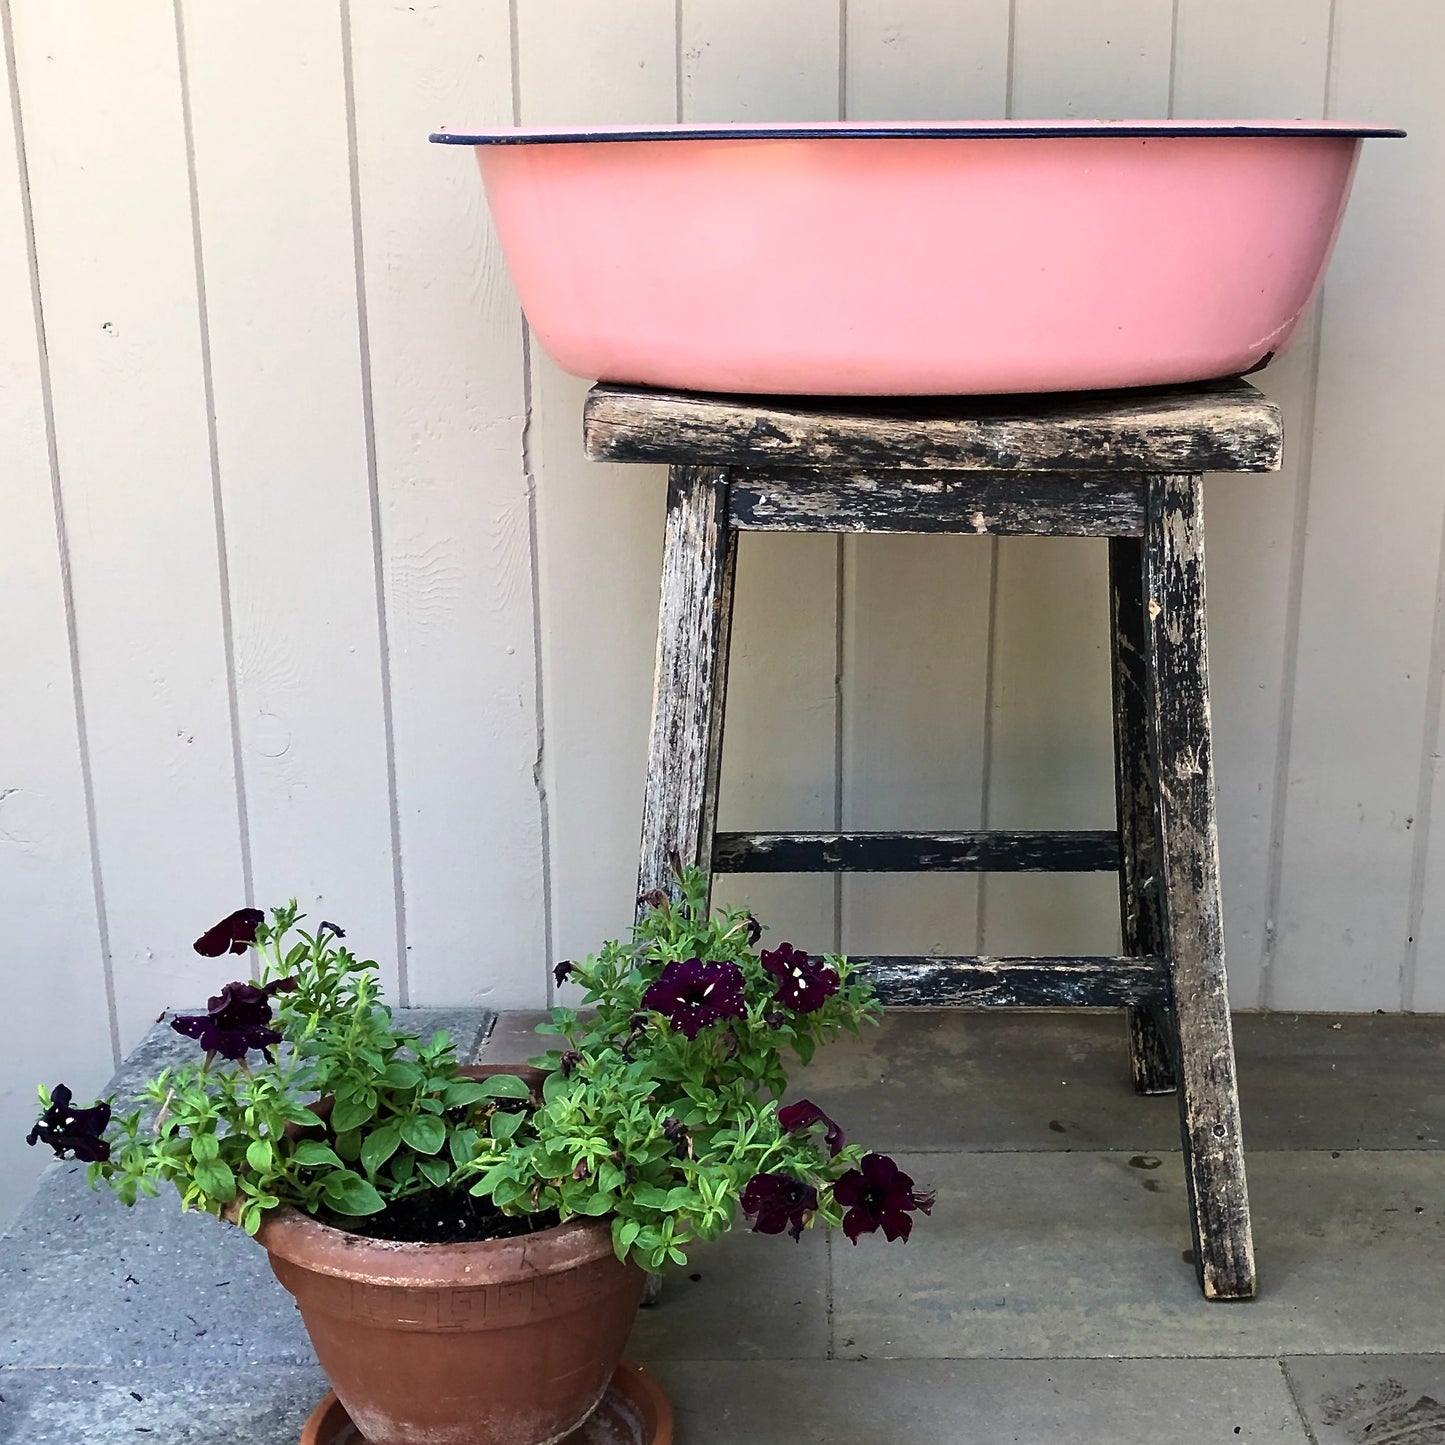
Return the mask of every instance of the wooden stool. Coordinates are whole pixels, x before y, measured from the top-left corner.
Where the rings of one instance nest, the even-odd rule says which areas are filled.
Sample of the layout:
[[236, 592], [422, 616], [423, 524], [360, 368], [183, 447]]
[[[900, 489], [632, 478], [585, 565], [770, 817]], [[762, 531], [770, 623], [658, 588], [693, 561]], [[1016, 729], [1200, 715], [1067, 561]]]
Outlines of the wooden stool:
[[[1226, 380], [1179, 389], [1086, 396], [888, 400], [715, 397], [600, 384], [589, 394], [585, 415], [586, 454], [597, 460], [668, 463], [670, 469], [653, 712], [638, 889], [672, 888], [671, 855], [712, 870], [744, 872], [1119, 871], [1123, 957], [877, 957], [869, 971], [883, 1004], [894, 1006], [1125, 1006], [1134, 1081], [1140, 1093], [1179, 1091], [1182, 1140], [1200, 1284], [1211, 1300], [1253, 1296], [1255, 1277], [1224, 960], [1207, 678], [1201, 473], [1267, 471], [1278, 467], [1282, 433], [1277, 409], [1244, 380]], [[716, 833], [716, 815], [737, 534], [741, 530], [1067, 535], [1109, 538], [1118, 829], [1106, 832]]]

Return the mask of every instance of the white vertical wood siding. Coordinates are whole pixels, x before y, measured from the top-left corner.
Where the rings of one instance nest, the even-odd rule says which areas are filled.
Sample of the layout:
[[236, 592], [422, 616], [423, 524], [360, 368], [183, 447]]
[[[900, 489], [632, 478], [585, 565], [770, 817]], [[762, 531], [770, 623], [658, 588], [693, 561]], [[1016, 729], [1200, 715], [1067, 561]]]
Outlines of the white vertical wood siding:
[[[1445, 1009], [1445, 790], [1440, 597], [1445, 490], [1429, 436], [1445, 367], [1445, 105], [1435, 72], [1445, 15], [1428, 0], [662, 0], [437, 0], [412, 7], [371, 0], [3, 0], [6, 102], [0, 120], [0, 889], [13, 1035], [0, 1076], [0, 1214], [42, 1162], [20, 1142], [38, 1077], [93, 1088], [162, 1008], [200, 1001], [227, 972], [192, 955], [188, 941], [220, 912], [289, 896], [347, 927], [407, 1002], [542, 1004], [555, 963], [628, 921], [651, 676], [662, 472], [581, 460], [581, 382], [561, 374], [527, 338], [469, 157], [424, 143], [435, 125], [659, 120], [1087, 115], [1326, 116], [1405, 124], [1411, 140], [1370, 145], [1317, 317], [1260, 384], [1286, 407], [1290, 447], [1280, 475], [1210, 482], [1211, 632], [1230, 965], [1236, 1005], [1307, 1009]], [[1112, 816], [1102, 548], [1058, 539], [746, 537], [742, 549], [723, 801], [724, 827], [1107, 826]], [[1112, 878], [727, 879], [784, 937], [855, 952], [1112, 948]]]
[[[844, 538], [841, 824], [848, 829], [967, 829], [986, 826], [990, 647], [998, 539], [962, 537], [854, 536]], [[957, 6], [926, 0], [851, 0], [847, 11], [845, 108], [849, 119], [937, 119], [1002, 116], [1009, 111], [1011, 7], [1007, 0]], [[851, 950], [895, 953], [973, 953], [981, 950], [980, 875], [944, 874], [911, 876], [854, 875], [842, 881], [842, 936]]]

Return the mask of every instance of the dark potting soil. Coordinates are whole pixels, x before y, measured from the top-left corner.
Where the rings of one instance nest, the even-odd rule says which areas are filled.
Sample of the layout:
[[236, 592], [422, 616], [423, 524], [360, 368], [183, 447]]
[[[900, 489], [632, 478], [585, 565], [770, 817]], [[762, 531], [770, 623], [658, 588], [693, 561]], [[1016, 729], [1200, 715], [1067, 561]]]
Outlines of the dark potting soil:
[[350, 1233], [397, 1242], [451, 1244], [517, 1237], [555, 1226], [561, 1221], [555, 1210], [520, 1216], [506, 1216], [486, 1198], [474, 1196], [464, 1190], [434, 1189], [391, 1202], [383, 1211], [366, 1217], [328, 1217], [327, 1222]]

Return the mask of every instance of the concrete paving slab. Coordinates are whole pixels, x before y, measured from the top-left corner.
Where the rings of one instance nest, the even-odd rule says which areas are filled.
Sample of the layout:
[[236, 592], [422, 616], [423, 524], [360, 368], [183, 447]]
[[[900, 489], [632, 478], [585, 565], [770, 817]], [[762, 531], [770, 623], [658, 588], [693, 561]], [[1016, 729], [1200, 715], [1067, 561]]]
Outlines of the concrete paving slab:
[[[170, 1026], [168, 1013], [165, 1020], [158, 1021], [126, 1059], [106, 1088], [106, 1093], [122, 1100], [133, 1096], [144, 1083], [164, 1068], [195, 1061], [201, 1056], [196, 1041], [178, 1033]], [[393, 1018], [397, 1027], [428, 1038], [439, 1029], [449, 1030], [456, 1044], [459, 1058], [467, 1062], [474, 1058], [484, 1033], [489, 1030], [495, 1016], [492, 1011], [479, 1008], [445, 1009], [417, 1008], [393, 1009]], [[179, 1009], [175, 1013], [202, 1012], [203, 1004], [193, 1009]]]
[[477, 1058], [485, 1036], [490, 1030], [495, 1018], [493, 1011], [480, 1008], [399, 1008], [393, 1010], [393, 1018], [398, 1025], [427, 1039], [438, 1030], [445, 1029], [454, 1040], [459, 1061], [470, 1062]]
[[[83, 1166], [57, 1161], [43, 1174], [27, 1207], [0, 1241], [0, 1366], [132, 1366], [138, 1363], [170, 1364], [193, 1357], [199, 1366], [232, 1361], [310, 1362], [312, 1352], [292, 1303], [271, 1274], [264, 1252], [237, 1230], [200, 1215], [183, 1215], [170, 1192], [126, 1210], [109, 1193], [94, 1193], [86, 1186]], [[195, 1057], [195, 1043], [161, 1023], [151, 1030], [107, 1090], [124, 1098], [164, 1065]], [[465, 1057], [473, 1056], [490, 1011], [468, 1010], [396, 1010], [397, 1021], [421, 1034], [449, 1028]]]
[[1235, 1017], [1246, 1148], [1285, 1149], [1445, 1149], [1445, 1015], [1321, 1015], [1249, 1014]]
[[[125, 1209], [110, 1195], [89, 1190], [82, 1165], [57, 1161], [43, 1174], [31, 1201], [0, 1242], [0, 1365], [115, 1366], [195, 1360], [198, 1366], [233, 1361], [310, 1362], [311, 1350], [289, 1295], [274, 1281], [263, 1251], [238, 1230], [201, 1215], [183, 1215], [172, 1192]], [[125, 1098], [163, 1066], [195, 1057], [195, 1043], [161, 1023], [151, 1030], [107, 1090]], [[396, 1010], [397, 1022], [421, 1034], [449, 1028], [465, 1057], [472, 1057], [490, 1011], [468, 1010]]]
[[[1440, 1152], [1445, 1019], [1299, 1017], [1237, 1020], [1263, 1297], [1247, 1305], [1209, 1305], [1198, 1296], [1191, 1264], [1173, 1100], [1139, 1100], [1126, 1085], [1118, 1016], [1081, 1014], [896, 1014], [865, 1043], [826, 1050], [798, 1089], [831, 1109], [856, 1138], [895, 1153], [940, 1202], [906, 1247], [809, 1233], [801, 1244], [738, 1232], [696, 1252], [691, 1270], [670, 1275], [662, 1306], [641, 1316], [630, 1351], [664, 1377], [688, 1445], [980, 1440], [1079, 1445], [1250, 1440], [1322, 1445], [1445, 1445], [1445, 1317], [1435, 1285], [1445, 1265], [1445, 1152]], [[256, 1247], [237, 1232], [153, 1200], [131, 1211], [87, 1190], [79, 1166], [54, 1165], [16, 1229], [0, 1242], [0, 1445], [121, 1438], [290, 1445], [323, 1386], [294, 1308]], [[539, 1050], [532, 1015], [503, 1015], [483, 1056], [516, 1063]], [[127, 1067], [133, 1080], [194, 1048], [161, 1024]], [[487, 1021], [480, 1010], [406, 1018], [423, 1032], [444, 1024], [472, 1045]], [[1290, 1384], [1315, 1433], [1308, 1435], [1291, 1401]]]
[[154, 1441], [158, 1445], [295, 1445], [306, 1416], [328, 1387], [318, 1368], [267, 1368], [250, 1371], [174, 1370], [149, 1366], [124, 1370], [0, 1370], [0, 1441], [5, 1445], [85, 1445], [89, 1442]]
[[550, 1018], [550, 1012], [541, 1010], [531, 1011], [509, 1010], [499, 1013], [494, 1024], [481, 1044], [479, 1056], [487, 1061], [514, 1064], [524, 1063], [553, 1045], [548, 1039], [535, 1033], [536, 1024]]
[[795, 1070], [793, 1096], [811, 1098], [842, 1124], [850, 1137], [880, 1151], [1157, 1149], [1178, 1148], [1178, 1107], [1173, 1097], [1139, 1097], [1129, 1082], [1122, 1015], [1073, 1012], [1017, 1014], [928, 1010], [894, 1012], [857, 1039], [846, 1036], [820, 1049], [809, 1068]]
[[1309, 1444], [1276, 1361], [1003, 1361], [937, 1361], [661, 1363], [656, 1370], [675, 1407], [678, 1439], [690, 1445], [874, 1445], [904, 1440], [913, 1445], [1009, 1445], [1170, 1445]]
[[[1006, 1020], [999, 1014], [929, 1011], [896, 1011], [858, 1040], [845, 1037], [821, 1049], [810, 1067], [795, 1066], [795, 1097], [810, 1097], [851, 1124], [851, 1133], [882, 1150], [1158, 1148], [1178, 1147], [1178, 1111], [1174, 1098], [1139, 1099], [1128, 1082], [1122, 1018], [1116, 1015], [1041, 1013]], [[519, 1063], [547, 1046], [533, 1028], [549, 1015], [541, 1011], [502, 1011], [483, 1049], [486, 1058]]]
[[[1154, 1149], [1178, 1147], [1177, 1104], [1173, 1096], [1142, 1098], [1134, 1094], [1127, 1075], [1122, 1015], [1089, 1011], [1023, 1013], [922, 1010], [893, 1012], [860, 1040], [845, 1038], [823, 1049], [808, 1069], [797, 1072], [795, 1094], [815, 1099], [857, 1137], [884, 1151]], [[1245, 1015], [1234, 1018], [1246, 1143], [1250, 1149], [1432, 1149], [1445, 1147], [1445, 1017], [1386, 1015]]]
[[829, 1349], [828, 1284], [830, 1242], [822, 1230], [810, 1230], [796, 1243], [785, 1236], [759, 1237], [743, 1226], [691, 1252], [688, 1268], [668, 1271], [660, 1305], [641, 1310], [629, 1350], [640, 1360], [825, 1359]]
[[59, 1164], [48, 1171], [30, 1205], [0, 1245], [0, 1366], [104, 1367], [171, 1366], [192, 1362], [199, 1368], [261, 1361], [270, 1364], [308, 1363], [313, 1355], [291, 1298], [273, 1278], [264, 1251], [237, 1229], [205, 1216], [181, 1213], [175, 1200], [164, 1195], [127, 1209], [110, 1195], [90, 1192], [81, 1167]]
[[899, 1161], [921, 1184], [939, 1191], [933, 1218], [920, 1221], [906, 1246], [866, 1237], [856, 1248], [838, 1240], [833, 1250], [835, 1340], [839, 1357], [948, 1357], [1225, 1356], [1429, 1351], [1440, 1347], [1444, 1320], [1438, 1282], [1445, 1274], [1445, 1154], [1415, 1151], [1324, 1153], [1254, 1151], [1248, 1161], [1262, 1296], [1248, 1303], [1208, 1303], [1200, 1295], [1186, 1253], [1190, 1245], [1181, 1161], [1177, 1155], [910, 1155]]
[[[1284, 1362], [1298, 1404], [1310, 1426], [1316, 1445], [1441, 1445], [1445, 1440], [1445, 1354], [1395, 1356], [1383, 1355], [1292, 1358]], [[1440, 1330], [1440, 1343], [1445, 1346], [1445, 1329]]]

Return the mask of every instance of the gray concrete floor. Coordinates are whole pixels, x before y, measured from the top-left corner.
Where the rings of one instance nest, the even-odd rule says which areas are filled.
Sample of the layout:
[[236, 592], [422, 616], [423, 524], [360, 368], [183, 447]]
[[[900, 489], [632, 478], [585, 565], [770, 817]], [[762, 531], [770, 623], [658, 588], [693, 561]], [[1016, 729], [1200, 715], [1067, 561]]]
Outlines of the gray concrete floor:
[[[1345, 1445], [1445, 1445], [1445, 1017], [1242, 1016], [1236, 1023], [1261, 1296], [1250, 1304], [1206, 1304], [1195, 1288], [1173, 1100], [1134, 1097], [1124, 1070], [1121, 1020], [1111, 1015], [897, 1013], [861, 1041], [837, 1043], [798, 1076], [797, 1094], [821, 1103], [858, 1141], [897, 1155], [939, 1201], [907, 1246], [809, 1233], [799, 1244], [737, 1232], [698, 1252], [688, 1272], [671, 1276], [661, 1305], [640, 1316], [630, 1353], [658, 1373], [677, 1407], [680, 1445], [867, 1445], [897, 1441], [1116, 1445], [1259, 1441]], [[128, 1212], [86, 1191], [77, 1171], [57, 1166], [0, 1250], [0, 1442], [30, 1445], [119, 1438], [235, 1445], [289, 1445], [322, 1386], [293, 1310], [253, 1246], [233, 1233], [155, 1204]], [[482, 1050], [487, 1060], [518, 1061], [539, 1049], [527, 1015], [502, 1015]]]
[[[661, 1306], [641, 1315], [630, 1352], [658, 1372], [678, 1408], [681, 1445], [861, 1445], [894, 1440], [1085, 1445], [1261, 1441], [1322, 1445], [1445, 1445], [1445, 1026], [1442, 1017], [1245, 1015], [1235, 1020], [1261, 1293], [1252, 1303], [1206, 1304], [1195, 1285], [1174, 1098], [1137, 1098], [1127, 1083], [1121, 1018], [1101, 1013], [893, 1013], [880, 1028], [824, 1049], [793, 1092], [821, 1104], [857, 1141], [897, 1155], [919, 1182], [938, 1190], [938, 1206], [905, 1246], [808, 1234], [799, 1244], [736, 1232], [697, 1254], [689, 1274], [669, 1277]], [[521, 1060], [537, 1050], [531, 1015], [502, 1015], [484, 1051], [489, 1059]]]

